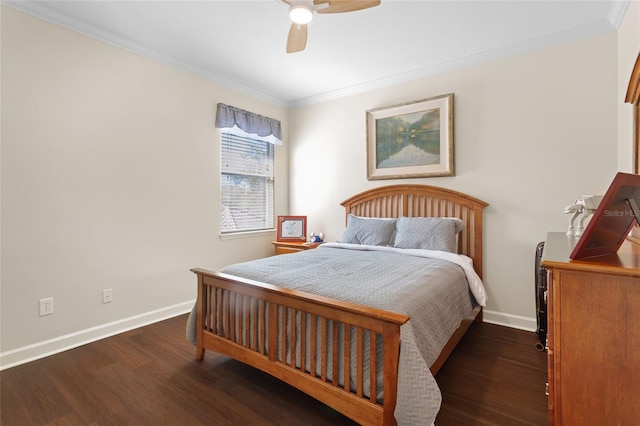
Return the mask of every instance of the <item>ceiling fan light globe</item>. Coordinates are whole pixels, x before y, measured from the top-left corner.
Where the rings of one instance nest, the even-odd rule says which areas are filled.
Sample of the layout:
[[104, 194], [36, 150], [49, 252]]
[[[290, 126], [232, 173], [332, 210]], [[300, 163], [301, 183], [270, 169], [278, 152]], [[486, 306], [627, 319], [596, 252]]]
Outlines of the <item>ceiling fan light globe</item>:
[[307, 24], [312, 20], [313, 16], [313, 12], [312, 8], [306, 5], [300, 4], [290, 6], [289, 13], [290, 19], [294, 22], [298, 24]]

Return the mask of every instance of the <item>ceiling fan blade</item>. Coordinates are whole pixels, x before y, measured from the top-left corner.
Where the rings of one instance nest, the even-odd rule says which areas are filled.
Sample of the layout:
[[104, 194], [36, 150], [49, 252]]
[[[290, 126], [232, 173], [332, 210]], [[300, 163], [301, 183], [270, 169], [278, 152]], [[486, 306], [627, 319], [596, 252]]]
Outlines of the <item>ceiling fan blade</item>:
[[378, 6], [381, 2], [381, 0], [314, 0], [314, 4], [317, 13], [339, 13], [356, 11]]
[[287, 42], [286, 53], [293, 53], [301, 51], [305, 49], [307, 40], [308, 28], [306, 24], [300, 24], [292, 23], [289, 33]]

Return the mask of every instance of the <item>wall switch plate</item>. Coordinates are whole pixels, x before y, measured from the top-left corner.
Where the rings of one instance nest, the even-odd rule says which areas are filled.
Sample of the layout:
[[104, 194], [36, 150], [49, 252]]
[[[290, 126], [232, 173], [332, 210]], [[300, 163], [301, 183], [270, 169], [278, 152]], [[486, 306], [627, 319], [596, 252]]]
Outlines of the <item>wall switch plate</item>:
[[103, 304], [110, 303], [114, 300], [113, 299], [112, 289], [103, 289], [102, 294], [102, 302]]
[[53, 314], [54, 310], [53, 298], [46, 298], [44, 299], [40, 299], [40, 316], [43, 316]]

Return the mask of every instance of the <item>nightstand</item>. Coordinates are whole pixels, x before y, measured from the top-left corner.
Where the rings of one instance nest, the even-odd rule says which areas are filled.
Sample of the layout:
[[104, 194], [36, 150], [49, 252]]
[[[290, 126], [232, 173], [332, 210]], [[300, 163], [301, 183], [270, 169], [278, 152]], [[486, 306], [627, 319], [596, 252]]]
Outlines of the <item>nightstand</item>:
[[294, 253], [300, 251], [308, 250], [317, 248], [321, 243], [305, 242], [307, 243], [299, 242], [283, 242], [273, 241], [272, 243], [274, 246], [275, 251], [275, 255]]

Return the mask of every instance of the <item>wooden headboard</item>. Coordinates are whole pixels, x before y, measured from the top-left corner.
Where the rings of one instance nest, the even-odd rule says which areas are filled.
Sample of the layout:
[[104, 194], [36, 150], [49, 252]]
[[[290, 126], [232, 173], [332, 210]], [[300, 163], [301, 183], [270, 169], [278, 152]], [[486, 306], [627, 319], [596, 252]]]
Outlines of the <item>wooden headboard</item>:
[[469, 256], [473, 260], [474, 268], [482, 279], [482, 233], [483, 209], [489, 205], [478, 199], [462, 193], [448, 189], [425, 185], [407, 184], [405, 185], [393, 185], [375, 188], [360, 193], [349, 198], [340, 204], [345, 207], [346, 217], [350, 214], [365, 217], [396, 218], [401, 216], [414, 217], [456, 217], [462, 220], [466, 226], [459, 235], [458, 248], [459, 253]]

